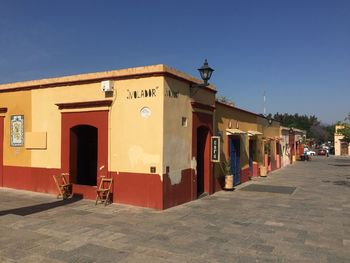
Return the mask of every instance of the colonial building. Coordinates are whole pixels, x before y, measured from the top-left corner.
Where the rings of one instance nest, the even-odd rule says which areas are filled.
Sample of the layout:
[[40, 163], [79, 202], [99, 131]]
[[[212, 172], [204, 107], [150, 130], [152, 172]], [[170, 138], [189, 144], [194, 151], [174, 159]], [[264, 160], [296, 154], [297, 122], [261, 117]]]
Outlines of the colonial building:
[[[68, 173], [73, 192], [89, 199], [95, 199], [97, 186], [102, 175], [113, 179], [113, 202], [136, 205], [158, 209], [164, 209], [196, 199], [204, 194], [211, 194], [223, 188], [221, 164], [223, 160], [230, 160], [236, 184], [244, 182], [255, 176], [263, 175], [281, 166], [280, 126], [278, 122], [270, 120], [262, 116], [234, 107], [216, 101], [216, 89], [210, 85], [199, 85], [201, 81], [164, 65], [156, 65], [127, 69], [5, 84], [0, 84], [0, 186], [54, 194], [57, 190], [52, 176], [56, 174]], [[213, 148], [210, 143], [213, 136], [218, 136], [221, 147], [221, 159], [213, 160]]]
[[285, 127], [281, 126], [280, 129], [280, 136], [281, 146], [280, 150], [281, 154], [281, 159], [282, 167], [286, 166], [293, 163], [300, 158], [301, 155], [303, 155], [305, 139], [306, 137], [306, 131], [294, 128]]
[[342, 140], [344, 136], [337, 131], [345, 127], [342, 125], [336, 125], [336, 130], [334, 135], [334, 139], [335, 155], [338, 156], [346, 156], [350, 155], [350, 144], [346, 142], [340, 141]]
[[151, 66], [104, 72], [7, 84], [0, 85], [0, 136], [1, 140], [0, 177], [1, 186], [50, 193], [57, 192], [51, 175], [59, 173], [70, 173], [69, 180], [73, 185], [73, 193], [81, 194], [86, 198], [95, 198], [97, 184], [101, 176], [105, 176], [114, 178], [113, 201], [116, 202], [162, 209], [192, 200], [204, 192], [211, 194], [214, 190], [213, 172], [209, 158], [210, 138], [213, 133], [213, 120], [215, 104], [215, 90], [212, 86], [197, 88], [191, 88], [200, 81], [164, 65]]
[[223, 175], [224, 168], [223, 167], [227, 162], [230, 164], [231, 172], [234, 178], [233, 181], [235, 185], [245, 182], [256, 176], [265, 176], [267, 173], [280, 167], [280, 159], [279, 152], [276, 148], [279, 144], [279, 122], [272, 120], [260, 115], [233, 106], [228, 104], [217, 101], [215, 112], [215, 122], [217, 134], [220, 136], [222, 144], [221, 149], [221, 162], [215, 166], [215, 175]]

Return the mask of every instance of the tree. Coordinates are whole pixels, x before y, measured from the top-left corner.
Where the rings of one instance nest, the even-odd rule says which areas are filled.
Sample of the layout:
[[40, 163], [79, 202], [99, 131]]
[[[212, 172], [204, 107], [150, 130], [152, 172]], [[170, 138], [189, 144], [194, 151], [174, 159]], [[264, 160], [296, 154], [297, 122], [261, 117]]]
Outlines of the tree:
[[340, 140], [343, 142], [345, 142], [350, 143], [350, 113], [348, 113], [348, 115], [344, 120], [349, 122], [347, 123], [345, 122], [341, 124], [342, 126], [342, 128], [337, 130], [337, 133], [342, 134], [344, 137]]
[[307, 133], [307, 137], [314, 137], [313, 130], [315, 130], [314, 128], [312, 131], [311, 127], [320, 125], [320, 122], [317, 117], [313, 115], [312, 116], [302, 115], [297, 114], [299, 113], [291, 114], [285, 113], [283, 114], [277, 113], [272, 117], [276, 120], [280, 122], [282, 126], [291, 127], [301, 129], [306, 131]]
[[312, 138], [315, 142], [320, 143], [326, 142], [334, 140], [334, 135], [335, 125], [327, 125], [321, 124], [317, 117], [314, 115], [309, 116], [305, 115], [299, 115], [298, 113], [292, 114], [285, 113], [283, 114], [277, 113], [272, 116], [274, 119], [280, 122], [282, 126], [291, 127], [303, 130], [305, 130], [308, 138]]
[[230, 106], [234, 106], [234, 103], [232, 99], [228, 98], [225, 96], [220, 96], [217, 98], [217, 102], [218, 101], [222, 103], [226, 104]]
[[349, 112], [347, 117], [345, 117], [344, 121], [348, 121], [350, 124], [350, 112]]

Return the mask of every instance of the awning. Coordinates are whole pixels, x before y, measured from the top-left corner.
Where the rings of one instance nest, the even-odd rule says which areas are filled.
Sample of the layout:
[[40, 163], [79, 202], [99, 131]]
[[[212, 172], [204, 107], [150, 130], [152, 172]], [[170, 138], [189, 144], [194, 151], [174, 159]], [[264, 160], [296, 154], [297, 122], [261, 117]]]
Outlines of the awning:
[[258, 131], [252, 130], [248, 130], [248, 135], [251, 136], [262, 135], [262, 133]]
[[266, 136], [262, 138], [265, 140], [269, 140], [272, 141], [273, 140], [274, 142], [275, 138], [274, 137], [270, 137]]
[[243, 131], [238, 129], [226, 129], [226, 135], [238, 135], [245, 134], [247, 133]]

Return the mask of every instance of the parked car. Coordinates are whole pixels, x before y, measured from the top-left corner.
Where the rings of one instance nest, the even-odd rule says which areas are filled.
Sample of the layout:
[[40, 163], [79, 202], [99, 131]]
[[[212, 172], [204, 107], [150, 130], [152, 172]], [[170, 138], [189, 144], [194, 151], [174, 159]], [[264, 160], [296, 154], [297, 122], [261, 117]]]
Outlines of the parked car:
[[316, 152], [309, 149], [310, 148], [305, 147], [304, 150], [304, 154], [305, 152], [308, 156], [312, 155], [310, 156], [315, 156], [316, 154]]
[[325, 149], [321, 149], [318, 151], [318, 155], [326, 155], [327, 154], [327, 150]]

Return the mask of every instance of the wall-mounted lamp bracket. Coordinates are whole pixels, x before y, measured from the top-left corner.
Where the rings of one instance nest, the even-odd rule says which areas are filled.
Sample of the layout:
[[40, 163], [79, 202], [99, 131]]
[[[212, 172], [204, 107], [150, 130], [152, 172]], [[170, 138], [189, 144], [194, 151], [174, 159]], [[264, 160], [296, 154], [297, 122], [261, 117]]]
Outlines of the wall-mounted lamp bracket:
[[208, 84], [210, 83], [203, 83], [201, 84], [190, 84], [190, 96], [191, 96], [195, 95], [198, 91], [199, 89], [204, 88], [210, 85]]

